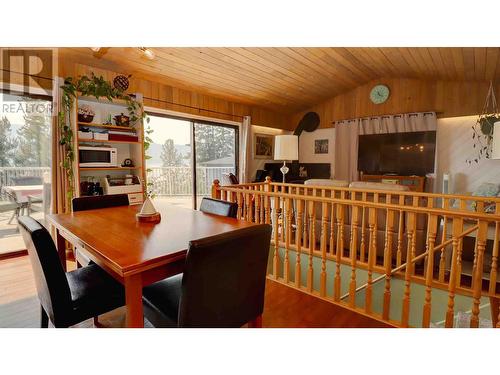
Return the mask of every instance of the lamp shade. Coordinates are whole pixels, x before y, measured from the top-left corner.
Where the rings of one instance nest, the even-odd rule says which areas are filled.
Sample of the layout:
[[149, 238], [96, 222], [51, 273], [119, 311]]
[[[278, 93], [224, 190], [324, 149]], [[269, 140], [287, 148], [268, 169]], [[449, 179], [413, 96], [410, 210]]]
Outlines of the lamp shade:
[[500, 121], [498, 121], [494, 123], [493, 137], [492, 144], [492, 148], [491, 159], [500, 159]]
[[274, 160], [282, 160], [284, 161], [289, 160], [298, 160], [298, 136], [294, 135], [277, 135], [275, 138], [275, 145]]

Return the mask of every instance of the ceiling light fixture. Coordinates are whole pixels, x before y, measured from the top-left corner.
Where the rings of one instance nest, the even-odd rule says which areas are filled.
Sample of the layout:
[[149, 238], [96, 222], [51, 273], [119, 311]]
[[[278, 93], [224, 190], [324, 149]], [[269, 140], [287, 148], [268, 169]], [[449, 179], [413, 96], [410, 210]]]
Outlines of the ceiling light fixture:
[[101, 47], [90, 47], [90, 48], [93, 52], [97, 52], [96, 53], [100, 51]]
[[139, 47], [139, 48], [144, 55], [144, 56], [150, 60], [153, 60], [155, 58], [155, 54], [151, 49], [144, 47]]

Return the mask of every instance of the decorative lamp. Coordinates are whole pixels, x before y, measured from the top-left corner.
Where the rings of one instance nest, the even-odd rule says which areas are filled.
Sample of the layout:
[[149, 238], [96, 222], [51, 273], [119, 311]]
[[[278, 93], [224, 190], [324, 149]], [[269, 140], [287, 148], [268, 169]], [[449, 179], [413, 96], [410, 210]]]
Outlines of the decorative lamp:
[[498, 121], [494, 123], [494, 125], [492, 139], [492, 146], [491, 159], [500, 159], [500, 121]]
[[283, 183], [285, 183], [285, 175], [288, 173], [289, 169], [286, 165], [286, 161], [298, 160], [298, 136], [294, 135], [277, 135], [275, 138], [275, 145], [274, 160], [283, 160], [283, 165], [280, 169], [283, 175]]

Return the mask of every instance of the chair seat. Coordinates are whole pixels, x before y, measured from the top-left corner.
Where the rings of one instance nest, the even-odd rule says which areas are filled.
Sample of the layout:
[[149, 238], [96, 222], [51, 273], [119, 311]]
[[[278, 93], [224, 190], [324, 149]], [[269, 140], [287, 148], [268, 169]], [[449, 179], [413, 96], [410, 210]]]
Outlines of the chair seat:
[[178, 317], [182, 286], [182, 279], [183, 275], [179, 274], [147, 286], [143, 288], [143, 305], [148, 319], [155, 327], [170, 328], [178, 326]]
[[94, 264], [66, 273], [67, 280], [70, 288], [73, 312], [74, 314], [73, 321], [78, 322], [114, 309], [124, 305], [125, 301], [123, 286], [95, 264]]

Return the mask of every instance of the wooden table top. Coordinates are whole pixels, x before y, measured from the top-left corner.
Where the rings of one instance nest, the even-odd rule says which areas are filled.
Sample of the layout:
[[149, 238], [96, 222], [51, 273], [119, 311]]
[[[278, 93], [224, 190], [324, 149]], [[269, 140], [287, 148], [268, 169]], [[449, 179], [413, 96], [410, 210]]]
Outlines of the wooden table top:
[[203, 238], [250, 226], [255, 224], [230, 218], [207, 214], [157, 201], [154, 205], [161, 214], [161, 222], [157, 224], [137, 222], [135, 215], [141, 209], [140, 205], [99, 209], [77, 212], [69, 214], [51, 214], [46, 216], [49, 222], [61, 230], [73, 236], [84, 245], [85, 249], [101, 260], [121, 276], [128, 274], [139, 272], [144, 269], [175, 261], [186, 255], [189, 241]]

